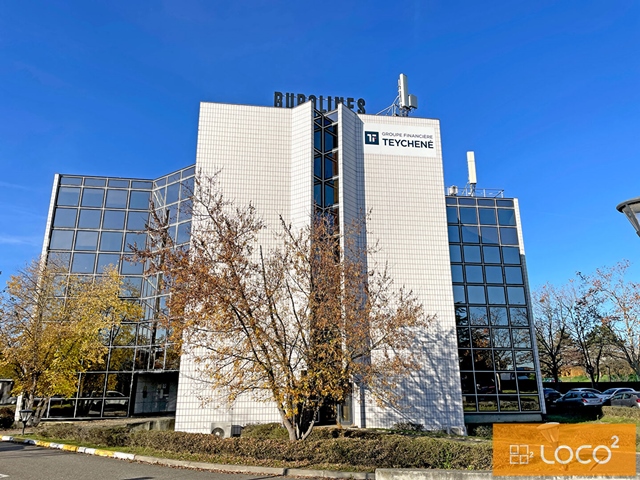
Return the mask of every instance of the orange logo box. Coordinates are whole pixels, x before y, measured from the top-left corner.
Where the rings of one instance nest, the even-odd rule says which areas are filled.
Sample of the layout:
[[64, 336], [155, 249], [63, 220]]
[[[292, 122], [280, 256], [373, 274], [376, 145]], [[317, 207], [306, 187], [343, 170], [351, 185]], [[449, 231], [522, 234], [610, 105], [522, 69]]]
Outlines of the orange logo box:
[[571, 476], [575, 475], [590, 476], [636, 476], [636, 426], [625, 424], [569, 424], [548, 423], [544, 424], [493, 424], [493, 476]]

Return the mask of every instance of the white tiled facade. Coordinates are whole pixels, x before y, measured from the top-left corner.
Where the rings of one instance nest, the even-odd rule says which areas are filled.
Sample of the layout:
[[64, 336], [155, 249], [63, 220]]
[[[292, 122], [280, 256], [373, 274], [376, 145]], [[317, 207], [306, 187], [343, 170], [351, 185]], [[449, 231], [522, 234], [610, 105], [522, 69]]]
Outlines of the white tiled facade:
[[[421, 353], [423, 368], [402, 384], [404, 403], [397, 408], [383, 408], [373, 402], [367, 392], [353, 392], [353, 420], [355, 426], [388, 428], [401, 421], [419, 423], [430, 429], [445, 429], [464, 426], [447, 230], [439, 120], [429, 119], [359, 115], [340, 105], [338, 110], [339, 180], [339, 221], [347, 223], [370, 212], [366, 242], [380, 242], [380, 254], [368, 261], [387, 265], [396, 285], [404, 285], [412, 290], [434, 318], [430, 328], [424, 333], [425, 347]], [[298, 227], [308, 224], [313, 208], [313, 108], [310, 102], [292, 109], [201, 103], [196, 166], [199, 172], [209, 174], [219, 171], [220, 185], [226, 196], [241, 205], [251, 202], [270, 228], [259, 241], [267, 248], [273, 241], [271, 235], [280, 217]], [[209, 433], [213, 422], [230, 422], [237, 425], [280, 421], [278, 413], [272, 404], [241, 397], [230, 409], [210, 390], [187, 352], [181, 360], [176, 418], [176, 430]], [[366, 122], [391, 126], [397, 125], [434, 128], [435, 133], [436, 155], [428, 158], [363, 153], [363, 126]]]

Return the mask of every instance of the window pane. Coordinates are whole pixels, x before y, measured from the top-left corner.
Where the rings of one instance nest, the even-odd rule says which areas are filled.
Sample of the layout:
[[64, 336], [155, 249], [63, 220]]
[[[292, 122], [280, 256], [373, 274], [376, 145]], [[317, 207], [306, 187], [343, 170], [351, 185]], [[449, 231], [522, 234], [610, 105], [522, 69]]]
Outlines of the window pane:
[[459, 306], [455, 308], [455, 313], [456, 321], [457, 325], [468, 325], [469, 323], [467, 308]]
[[479, 216], [480, 224], [487, 225], [496, 225], [496, 214], [495, 209], [491, 208], [479, 208]]
[[486, 263], [492, 263], [499, 264], [501, 263], [499, 247], [495, 247], [483, 246], [482, 249], [483, 249], [484, 261]]
[[487, 311], [486, 307], [469, 307], [469, 317], [471, 325], [488, 325], [487, 316]]
[[84, 185], [87, 186], [100, 186], [104, 187], [106, 185], [106, 181], [105, 179], [91, 178], [85, 178], [84, 181]]
[[127, 202], [128, 190], [107, 190], [106, 207], [113, 208], [126, 208]]
[[488, 286], [487, 291], [489, 302], [489, 304], [494, 305], [500, 305], [506, 303], [505, 298], [504, 287]]
[[129, 203], [129, 207], [133, 209], [147, 210], [149, 209], [150, 191], [131, 191]]
[[54, 218], [54, 227], [68, 227], [72, 228], [75, 227], [77, 211], [76, 209], [60, 208], [56, 208]]
[[462, 265], [451, 265], [452, 279], [453, 283], [463, 283], [464, 281], [462, 267]]
[[471, 328], [472, 347], [477, 348], [490, 348], [489, 330], [488, 328]]
[[314, 176], [318, 178], [322, 178], [322, 158], [319, 154], [314, 157]]
[[[167, 186], [166, 203], [167, 205], [173, 203], [177, 202], [179, 199], [180, 183], [175, 183]], [[136, 194], [141, 193], [145, 193], [143, 192], [131, 192]], [[146, 207], [135, 207], [138, 208], [148, 208]], [[148, 195], [147, 197], [147, 204], [148, 202]]]
[[109, 179], [108, 182], [108, 186], [111, 187], [119, 187], [128, 188], [129, 186], [129, 181], [127, 180]]
[[127, 233], [125, 240], [125, 251], [131, 251], [130, 246], [134, 246], [134, 243], [137, 248], [141, 249], [145, 247], [146, 237], [146, 233]]
[[124, 229], [125, 211], [110, 210], [106, 210], [104, 214], [103, 223], [103, 229], [116, 230], [120, 230]]
[[466, 279], [467, 283], [484, 283], [482, 268], [481, 266], [471, 266], [467, 265], [465, 267]]
[[102, 207], [103, 203], [104, 191], [103, 189], [85, 188], [82, 194], [82, 201], [81, 205], [89, 207]]
[[58, 192], [57, 205], [70, 206], [77, 206], [79, 201], [80, 188], [60, 187]]
[[462, 236], [463, 242], [468, 243], [480, 243], [478, 232], [478, 226], [462, 226]]
[[449, 225], [448, 228], [448, 236], [449, 242], [457, 243], [460, 242], [460, 235], [458, 226], [453, 225]]
[[151, 189], [153, 185], [152, 182], [146, 181], [132, 181], [132, 188], [138, 188]]
[[184, 200], [193, 196], [194, 192], [194, 178], [193, 177], [182, 180], [180, 190], [181, 199]]
[[518, 245], [518, 241], [517, 230], [514, 228], [500, 227], [500, 233], [501, 243], [507, 245]]
[[127, 230], [145, 230], [148, 217], [148, 212], [129, 212], [128, 216], [127, 225]]
[[481, 227], [481, 231], [482, 243], [487, 244], [499, 244], [498, 237], [498, 231], [496, 227]]
[[[459, 362], [460, 370], [472, 370], [471, 350], [467, 349], [458, 349], [459, 355]], [[472, 390], [462, 393], [470, 393], [474, 391]]]
[[122, 296], [128, 297], [139, 298], [142, 286], [142, 277], [125, 277], [124, 279], [122, 291]]
[[497, 370], [514, 370], [513, 355], [513, 351], [494, 351], [495, 366]]
[[82, 183], [82, 178], [76, 177], [61, 176], [60, 183], [62, 185], [81, 185]]
[[492, 325], [504, 325], [504, 326], [508, 325], [507, 310], [505, 307], [490, 307], [489, 312], [490, 310], [490, 319]]
[[492, 328], [492, 339], [494, 348], [511, 348], [511, 340], [509, 330], [508, 328]]
[[325, 185], [324, 191], [325, 195], [325, 200], [324, 205], [325, 207], [330, 206], [338, 202], [337, 195], [336, 196], [335, 193], [334, 187], [332, 181], [331, 183], [327, 182]]
[[314, 185], [314, 201], [316, 205], [322, 205], [322, 186], [319, 182]]
[[319, 128], [314, 131], [314, 148], [318, 150], [318, 151], [322, 151], [321, 141], [322, 137], [322, 132]]
[[521, 348], [531, 348], [531, 337], [529, 329], [516, 328], [512, 330], [513, 339], [513, 343], [514, 347]]
[[506, 412], [511, 411], [519, 411], [519, 405], [517, 396], [499, 396], [499, 401], [500, 411]]
[[189, 242], [190, 238], [191, 222], [188, 222], [178, 225], [177, 241], [177, 244], [181, 244]]
[[459, 303], [466, 303], [466, 299], [465, 295], [464, 286], [460, 285], [454, 285], [453, 288], [454, 303], [458, 304]]
[[486, 303], [485, 291], [483, 286], [468, 286], [467, 289], [469, 303]]
[[502, 268], [498, 266], [486, 266], [485, 269], [486, 279], [487, 283], [494, 283], [503, 284], [503, 279]]
[[520, 264], [520, 256], [519, 249], [514, 247], [503, 247], [502, 252], [505, 264]]
[[93, 269], [96, 255], [92, 253], [74, 253], [73, 258], [71, 272], [74, 273], [93, 273]]
[[464, 246], [464, 261], [470, 263], [481, 263], [480, 250], [480, 246]]
[[103, 232], [101, 237], [100, 246], [100, 250], [107, 251], [116, 252], [120, 252], [122, 248], [122, 242], [123, 234], [120, 232]]
[[331, 158], [326, 157], [324, 161], [324, 177], [325, 179], [329, 179], [335, 177], [337, 174], [337, 163], [330, 159]]
[[523, 284], [523, 280], [522, 271], [521, 267], [505, 267], [505, 271], [506, 281], [509, 284]]
[[99, 228], [102, 210], [91, 210], [81, 209], [78, 224], [78, 228]]
[[458, 346], [461, 347], [470, 347], [471, 345], [471, 339], [470, 332], [468, 327], [460, 327], [462, 328], [457, 328], [457, 332]]
[[457, 224], [458, 220], [457, 207], [449, 206], [450, 207], [446, 207], [447, 215], [447, 222], [451, 224]]
[[78, 231], [76, 236], [75, 247], [76, 250], [97, 250], [98, 232], [86, 231]]
[[520, 399], [521, 407], [522, 411], [540, 411], [539, 398], [538, 396], [521, 396]]
[[516, 351], [515, 353], [516, 365], [516, 369], [520, 371], [534, 371], [533, 356], [532, 351]]
[[338, 138], [333, 135], [332, 135], [327, 131], [325, 131], [324, 139], [325, 143], [325, 151], [329, 151], [337, 147], [337, 139]]
[[98, 261], [97, 272], [102, 273], [106, 267], [111, 266], [117, 269], [119, 262], [120, 256], [117, 254], [98, 254]]
[[[473, 350], [473, 358], [474, 370], [478, 371], [487, 370], [492, 371], [494, 368], [493, 363], [493, 359], [491, 350]], [[483, 393], [495, 393], [495, 386], [494, 382], [488, 383], [478, 381], [479, 374], [476, 374], [476, 379], [478, 386], [478, 392]], [[486, 382], [490, 382], [489, 378], [487, 378]], [[492, 378], [494, 374], [490, 374]]]
[[533, 393], [537, 393], [538, 389], [537, 388], [537, 384], [536, 377], [535, 373], [530, 373], [526, 374], [518, 373], [518, 387], [521, 394]]
[[509, 303], [516, 305], [526, 305], [525, 295], [523, 287], [507, 287]]
[[49, 248], [53, 250], [71, 250], [72, 246], [73, 238], [73, 231], [69, 230], [53, 230], [50, 242]]
[[121, 273], [124, 275], [131, 274], [135, 275], [136, 274], [143, 274], [143, 264], [138, 262], [132, 262], [125, 260], [122, 262]]
[[460, 247], [459, 245], [451, 245], [449, 246], [450, 254], [450, 261], [453, 262], [460, 262], [462, 261], [462, 257]]
[[511, 209], [498, 209], [498, 221], [500, 225], [511, 226], [516, 226], [515, 217], [515, 211]]
[[525, 326], [529, 325], [528, 317], [526, 308], [518, 307], [514, 307], [509, 309], [510, 319], [512, 326]]
[[476, 403], [475, 398], [476, 400], [476, 397], [472, 395], [466, 395], [464, 396], [463, 397], [463, 408], [465, 412], [470, 412], [477, 411]]
[[478, 396], [478, 409], [480, 412], [489, 411], [497, 411], [497, 398], [494, 394], [493, 396]]
[[467, 207], [460, 207], [460, 219], [461, 223], [466, 224], [477, 224], [476, 208]]

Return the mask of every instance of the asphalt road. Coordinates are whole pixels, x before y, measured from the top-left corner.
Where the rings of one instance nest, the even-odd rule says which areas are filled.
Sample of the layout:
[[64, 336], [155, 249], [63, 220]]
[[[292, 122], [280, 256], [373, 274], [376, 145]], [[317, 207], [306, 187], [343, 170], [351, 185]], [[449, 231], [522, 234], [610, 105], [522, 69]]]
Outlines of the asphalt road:
[[39, 480], [43, 479], [52, 480], [98, 480], [107, 479], [130, 480], [199, 480], [203, 479], [212, 480], [258, 480], [271, 478], [284, 479], [288, 477], [268, 477], [257, 475], [231, 474], [183, 469], [139, 463], [75, 453], [7, 442], [0, 442], [0, 479]]

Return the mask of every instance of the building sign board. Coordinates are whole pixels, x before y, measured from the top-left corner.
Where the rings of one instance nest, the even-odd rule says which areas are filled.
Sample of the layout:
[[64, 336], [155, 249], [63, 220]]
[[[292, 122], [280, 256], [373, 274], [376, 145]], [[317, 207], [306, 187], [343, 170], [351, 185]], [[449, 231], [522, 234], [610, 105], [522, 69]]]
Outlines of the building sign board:
[[351, 110], [357, 107], [356, 113], [362, 114], [366, 113], [365, 107], [366, 101], [361, 98], [356, 99], [352, 97], [328, 96], [321, 96], [290, 93], [274, 92], [274, 107], [287, 108], [292, 108], [308, 101], [313, 102], [314, 108], [323, 113], [336, 109], [338, 104], [342, 104]]
[[394, 155], [424, 157], [437, 157], [437, 150], [436, 146], [439, 139], [436, 136], [435, 128], [424, 126], [384, 125], [368, 123], [364, 123], [363, 130], [364, 154]]

